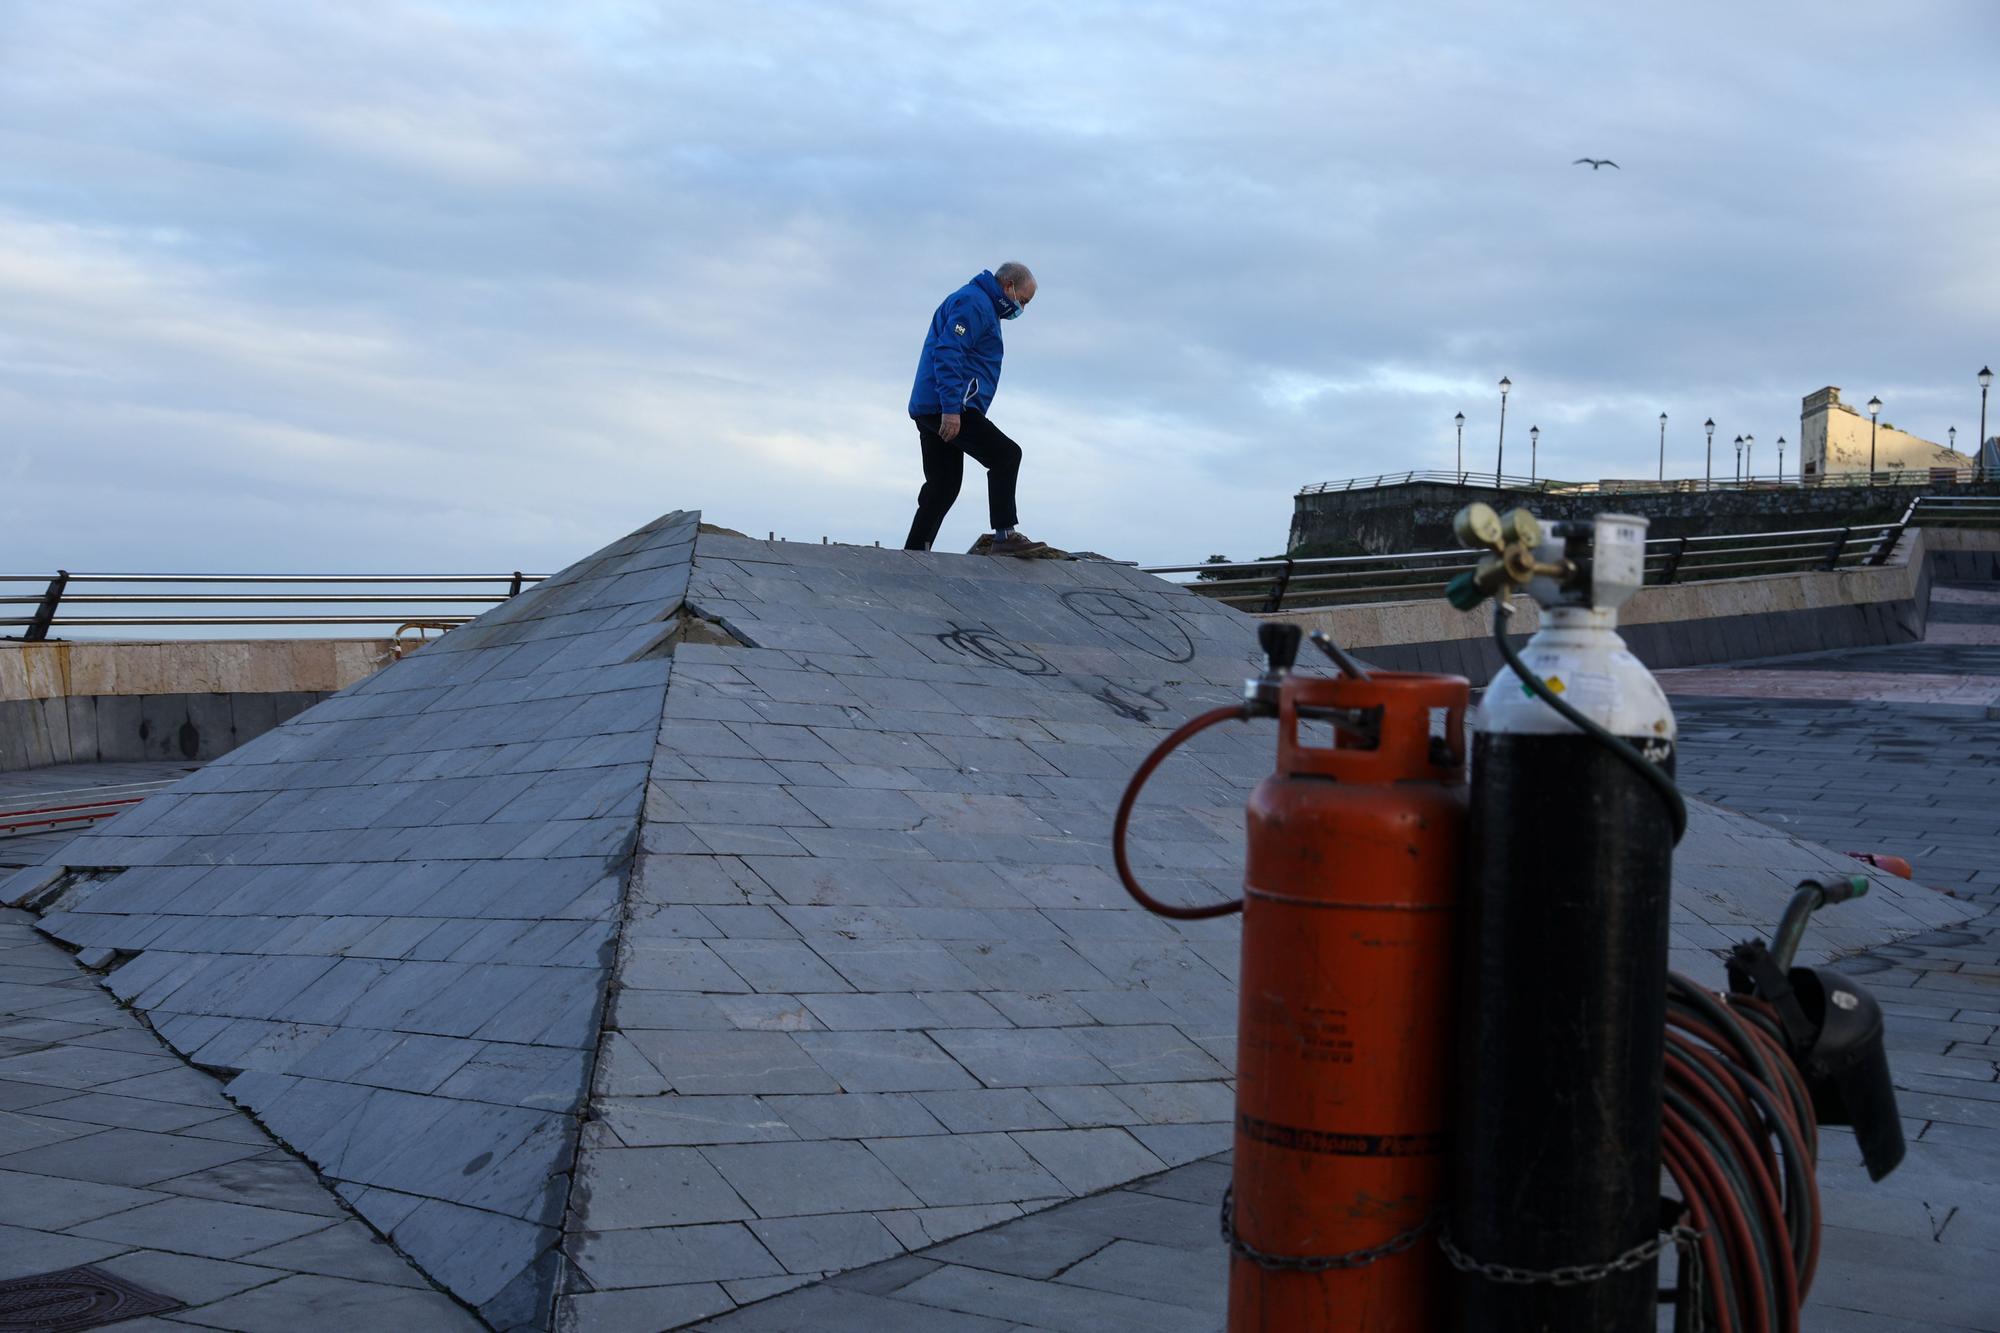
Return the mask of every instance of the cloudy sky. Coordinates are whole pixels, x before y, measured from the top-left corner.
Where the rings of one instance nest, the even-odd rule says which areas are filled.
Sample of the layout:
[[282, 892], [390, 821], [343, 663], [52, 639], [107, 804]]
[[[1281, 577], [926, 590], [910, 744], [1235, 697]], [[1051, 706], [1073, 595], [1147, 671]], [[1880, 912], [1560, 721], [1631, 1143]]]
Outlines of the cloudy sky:
[[[1983, 0], [1792, 4], [1033, 3], [958, 8], [899, 0], [415, 3], [410, 0], [0, 0], [0, 565], [44, 568], [420, 570], [556, 567], [673, 507], [757, 534], [899, 544], [920, 475], [905, 404], [920, 338], [935, 303], [978, 270], [1017, 257], [1037, 269], [1042, 294], [1015, 324], [994, 419], [1024, 444], [1023, 527], [1039, 539], [1155, 561], [1278, 550], [1301, 483], [1453, 462], [1452, 413], [1467, 414], [1467, 465], [1492, 466], [1499, 377], [1509, 375], [1508, 472], [1526, 472], [1528, 425], [1541, 425], [1543, 476], [1651, 476], [1661, 410], [1669, 413], [1668, 472], [1700, 474], [1703, 416], [1732, 436], [1796, 437], [1799, 397], [1830, 382], [1917, 434], [1975, 433], [1978, 366], [2000, 357], [2000, 7]], [[985, 517], [977, 468], [939, 544], [969, 544]], [[1616, 158], [1619, 172], [1570, 166], [1582, 155]]]

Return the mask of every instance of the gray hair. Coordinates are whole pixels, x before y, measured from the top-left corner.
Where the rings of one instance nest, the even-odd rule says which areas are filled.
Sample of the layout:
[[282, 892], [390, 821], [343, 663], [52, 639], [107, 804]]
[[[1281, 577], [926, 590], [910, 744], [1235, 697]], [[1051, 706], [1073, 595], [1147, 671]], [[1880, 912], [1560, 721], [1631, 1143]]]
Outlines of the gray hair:
[[999, 265], [994, 271], [995, 280], [1002, 284], [1011, 284], [1017, 287], [1035, 282], [1033, 275], [1026, 265], [1011, 260]]

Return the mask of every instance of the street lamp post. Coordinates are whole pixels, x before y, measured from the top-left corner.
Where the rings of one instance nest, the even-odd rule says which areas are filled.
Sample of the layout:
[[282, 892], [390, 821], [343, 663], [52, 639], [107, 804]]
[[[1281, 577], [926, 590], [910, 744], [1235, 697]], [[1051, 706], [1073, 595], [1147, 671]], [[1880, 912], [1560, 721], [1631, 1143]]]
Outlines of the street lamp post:
[[1658, 479], [1663, 482], [1664, 478], [1664, 436], [1668, 417], [1666, 413], [1662, 412], [1659, 417], [1660, 428], [1659, 463]]
[[1734, 443], [1736, 455], [1736, 464], [1735, 481], [1740, 484], [1742, 480], [1743, 437], [1740, 435], [1735, 438]]
[[1777, 441], [1778, 458], [1777, 471], [1777, 480], [1781, 485], [1785, 479], [1785, 474], [1783, 456], [1784, 456], [1785, 438], [1780, 436]]
[[1495, 489], [1500, 489], [1504, 460], [1504, 431], [1507, 396], [1511, 388], [1511, 380], [1504, 376], [1499, 382], [1501, 399], [1498, 442], [1496, 456]]
[[1878, 397], [1871, 396], [1867, 406], [1871, 419], [1871, 437], [1869, 481], [1873, 485], [1877, 459], [1876, 448], [1877, 422], [1882, 405]]
[[1704, 428], [1706, 435], [1705, 469], [1704, 474], [1704, 490], [1712, 484], [1712, 449], [1715, 426], [1712, 417], [1704, 421]]
[[1746, 433], [1743, 437], [1744, 453], [1743, 480], [1747, 482], [1754, 482], [1754, 435]]
[[1457, 469], [1461, 485], [1464, 480], [1463, 457], [1463, 431], [1465, 420], [1464, 414], [1460, 412], [1455, 414], [1454, 419], [1457, 431]]
[[1537, 478], [1537, 464], [1539, 429], [1538, 425], [1532, 425], [1530, 430], [1531, 444], [1531, 483]]
[[1981, 388], [1981, 403], [1979, 437], [1975, 444], [1975, 457], [1981, 460], [1983, 471], [1986, 435], [1986, 412], [1988, 391], [1993, 379], [1993, 372], [1987, 367], [1983, 366], [1977, 377]]

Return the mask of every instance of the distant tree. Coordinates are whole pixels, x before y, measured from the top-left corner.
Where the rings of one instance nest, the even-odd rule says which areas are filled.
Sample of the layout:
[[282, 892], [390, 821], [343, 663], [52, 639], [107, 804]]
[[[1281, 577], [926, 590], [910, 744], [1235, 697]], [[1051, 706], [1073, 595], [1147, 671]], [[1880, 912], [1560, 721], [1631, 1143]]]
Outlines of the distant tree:
[[[1213, 581], [1225, 577], [1225, 573], [1221, 571], [1203, 571], [1196, 574], [1197, 581]], [[1229, 557], [1223, 554], [1210, 554], [1203, 563], [1209, 565], [1218, 565], [1232, 563]]]

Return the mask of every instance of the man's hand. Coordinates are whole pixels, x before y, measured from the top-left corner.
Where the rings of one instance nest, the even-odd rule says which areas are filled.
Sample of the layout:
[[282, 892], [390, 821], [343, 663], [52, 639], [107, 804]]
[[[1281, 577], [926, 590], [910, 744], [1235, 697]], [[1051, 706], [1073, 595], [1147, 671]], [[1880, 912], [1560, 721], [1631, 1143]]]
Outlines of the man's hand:
[[961, 414], [941, 414], [936, 434], [942, 441], [949, 442], [953, 440], [959, 432], [961, 425]]

